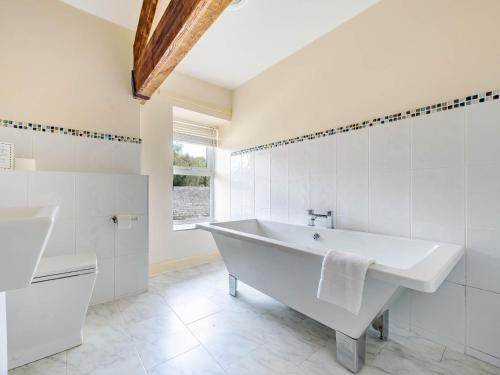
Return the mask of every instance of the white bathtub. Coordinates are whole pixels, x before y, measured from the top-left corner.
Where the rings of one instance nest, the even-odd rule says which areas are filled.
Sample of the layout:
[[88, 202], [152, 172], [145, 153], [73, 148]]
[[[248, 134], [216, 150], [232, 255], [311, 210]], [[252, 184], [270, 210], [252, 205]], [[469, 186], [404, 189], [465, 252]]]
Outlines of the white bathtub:
[[[199, 229], [211, 231], [230, 274], [238, 279], [298, 311], [353, 339], [362, 337], [373, 320], [386, 310], [392, 297], [403, 287], [430, 293], [435, 292], [463, 255], [464, 250], [462, 246], [345, 230], [295, 225], [253, 219], [196, 225]], [[377, 262], [369, 268], [366, 279], [362, 305], [359, 315], [355, 315], [339, 307], [316, 298], [323, 257], [330, 248], [370, 256]], [[315, 232], [321, 235], [317, 241], [312, 238]]]

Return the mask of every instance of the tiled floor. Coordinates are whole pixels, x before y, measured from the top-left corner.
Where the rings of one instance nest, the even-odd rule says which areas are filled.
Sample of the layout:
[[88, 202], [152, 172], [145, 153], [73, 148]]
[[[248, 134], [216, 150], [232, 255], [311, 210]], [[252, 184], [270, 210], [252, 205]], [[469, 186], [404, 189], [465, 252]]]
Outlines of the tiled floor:
[[[9, 375], [78, 375], [85, 374], [108, 375], [185, 375], [209, 375], [224, 374], [237, 375], [282, 374], [325, 375], [350, 374], [335, 362], [335, 344], [333, 331], [240, 283], [238, 298], [230, 297], [227, 292], [227, 274], [222, 262], [217, 262], [197, 267], [169, 272], [151, 279], [149, 293], [90, 308], [85, 329], [85, 343], [81, 346], [11, 371]], [[500, 374], [500, 369], [447, 349], [442, 346], [405, 332], [392, 329], [388, 342], [380, 342], [373, 336], [368, 339], [367, 364], [360, 374], [400, 374], [411, 375], [436, 374], [473, 375]]]

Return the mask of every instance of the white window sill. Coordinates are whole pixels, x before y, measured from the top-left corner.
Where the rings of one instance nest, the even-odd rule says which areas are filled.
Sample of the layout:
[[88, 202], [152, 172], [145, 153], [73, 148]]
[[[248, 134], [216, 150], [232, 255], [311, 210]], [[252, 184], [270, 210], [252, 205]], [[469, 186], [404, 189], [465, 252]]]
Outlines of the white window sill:
[[173, 228], [174, 231], [178, 231], [195, 230], [196, 228], [196, 224], [181, 224], [177, 225], [174, 225]]

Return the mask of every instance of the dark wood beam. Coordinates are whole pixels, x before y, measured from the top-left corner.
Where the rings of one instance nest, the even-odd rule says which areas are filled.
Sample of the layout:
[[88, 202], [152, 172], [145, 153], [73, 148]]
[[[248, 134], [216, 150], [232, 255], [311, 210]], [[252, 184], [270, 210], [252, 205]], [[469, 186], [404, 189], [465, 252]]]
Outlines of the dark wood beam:
[[233, 0], [171, 0], [165, 12], [162, 16], [148, 43], [134, 64], [133, 80], [134, 96], [143, 99], [147, 99], [154, 93], [182, 59], [231, 2]]
[[141, 11], [135, 36], [134, 47], [134, 64], [136, 63], [147, 44], [150, 33], [156, 10], [158, 0], [143, 0]]

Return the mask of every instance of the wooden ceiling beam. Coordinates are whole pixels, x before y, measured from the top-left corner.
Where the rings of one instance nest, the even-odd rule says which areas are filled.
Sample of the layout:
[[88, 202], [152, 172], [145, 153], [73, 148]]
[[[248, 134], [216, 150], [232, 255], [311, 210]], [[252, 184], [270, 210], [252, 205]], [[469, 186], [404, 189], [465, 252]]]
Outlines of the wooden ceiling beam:
[[153, 22], [157, 6], [158, 0], [143, 0], [143, 2], [141, 10], [133, 47], [134, 51], [134, 64], [136, 63], [147, 44]]
[[146, 46], [134, 62], [134, 69], [132, 77], [135, 97], [145, 100], [149, 99], [188, 52], [231, 2], [233, 0], [171, 0]]

